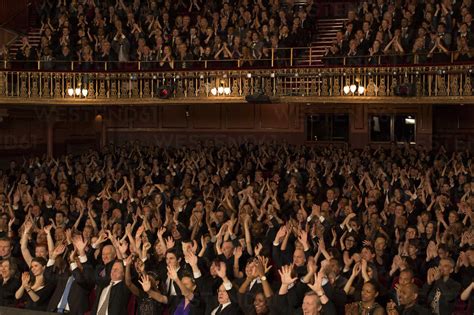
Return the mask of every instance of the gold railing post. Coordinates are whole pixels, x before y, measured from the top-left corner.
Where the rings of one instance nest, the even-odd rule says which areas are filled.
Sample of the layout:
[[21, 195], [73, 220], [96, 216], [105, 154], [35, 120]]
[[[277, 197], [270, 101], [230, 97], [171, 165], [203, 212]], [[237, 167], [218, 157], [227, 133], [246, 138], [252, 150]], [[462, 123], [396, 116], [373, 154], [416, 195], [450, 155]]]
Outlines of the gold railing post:
[[309, 51], [309, 66], [313, 65], [312, 64], [312, 50], [310, 46]]
[[271, 67], [274, 67], [274, 56], [275, 50], [272, 46], [271, 55]]
[[138, 69], [140, 72], [141, 68], [141, 63], [139, 60], [138, 65]]
[[293, 46], [290, 50], [290, 66], [293, 66], [293, 54], [294, 50]]
[[105, 62], [105, 68], [104, 66], [106, 72], [108, 69], [108, 62]]

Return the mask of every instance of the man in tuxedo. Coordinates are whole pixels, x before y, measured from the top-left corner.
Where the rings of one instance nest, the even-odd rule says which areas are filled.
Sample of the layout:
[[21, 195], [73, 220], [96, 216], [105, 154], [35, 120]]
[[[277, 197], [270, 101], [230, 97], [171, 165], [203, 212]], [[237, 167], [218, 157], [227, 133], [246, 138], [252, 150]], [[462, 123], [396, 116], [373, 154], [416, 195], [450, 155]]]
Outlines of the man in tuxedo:
[[[100, 283], [108, 284], [110, 281], [110, 274], [112, 266], [116, 257], [116, 253], [115, 248], [111, 245], [107, 245], [102, 248], [101, 258], [102, 256], [102, 264], [97, 265], [95, 271], [95, 282]], [[95, 248], [94, 245], [93, 243], [92, 247]]]
[[88, 262], [85, 250], [86, 244], [83, 240], [80, 234], [73, 239], [74, 246], [79, 253], [79, 257], [75, 256], [73, 251], [71, 255], [70, 269], [62, 273], [57, 275], [57, 281], [56, 288], [48, 304], [48, 311], [53, 312], [83, 315], [89, 308], [89, 294], [94, 285], [92, 276], [93, 272], [92, 266]]
[[[228, 278], [226, 274], [226, 264], [221, 261], [219, 267], [216, 271], [218, 277], [222, 280], [222, 284], [218, 287], [217, 298], [215, 294], [210, 294], [203, 296], [206, 306], [205, 315], [240, 315], [242, 312], [237, 302], [237, 292]], [[200, 291], [205, 291], [202, 274], [197, 270], [195, 263], [194, 266], [194, 276], [196, 279], [196, 283]]]
[[122, 261], [115, 261], [112, 266], [110, 277], [111, 281], [107, 284], [103, 284], [97, 283], [96, 298], [93, 309], [91, 313], [93, 315], [128, 315], [128, 304], [130, 292], [124, 281], [124, 267]]
[[[159, 272], [159, 278], [161, 286], [161, 292], [164, 292], [167, 297], [173, 297], [181, 295], [181, 291], [177, 283], [170, 278], [166, 268], [162, 268]], [[170, 266], [176, 269], [177, 273], [180, 279], [185, 275], [184, 268], [181, 267], [181, 263], [182, 259], [181, 254], [175, 250], [171, 249], [166, 252], [166, 267]]]
[[338, 207], [338, 200], [336, 196], [335, 191], [332, 189], [328, 189], [326, 193], [326, 200], [329, 205], [334, 214]]

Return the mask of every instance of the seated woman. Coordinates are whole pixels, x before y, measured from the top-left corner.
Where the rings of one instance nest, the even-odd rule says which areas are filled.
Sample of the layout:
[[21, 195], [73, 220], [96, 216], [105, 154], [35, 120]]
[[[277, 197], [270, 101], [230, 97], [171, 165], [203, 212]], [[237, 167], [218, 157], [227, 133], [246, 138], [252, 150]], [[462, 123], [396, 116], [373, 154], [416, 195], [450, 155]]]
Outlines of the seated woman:
[[47, 261], [43, 258], [37, 257], [32, 259], [31, 266], [31, 272], [34, 278], [32, 280], [29, 272], [24, 272], [22, 275], [20, 288], [16, 291], [15, 296], [17, 300], [22, 300], [25, 304], [26, 309], [41, 311], [45, 311], [47, 307], [50, 298], [55, 288], [54, 284], [44, 277]]
[[[261, 256], [257, 259], [253, 259], [253, 263], [247, 264], [246, 271], [247, 277], [240, 287], [238, 294], [238, 301], [241, 308], [245, 314], [265, 315], [278, 314], [278, 309], [277, 304], [273, 299], [273, 292], [269, 283], [266, 278], [266, 274], [270, 269], [272, 267], [268, 267], [268, 258]], [[256, 287], [259, 282], [261, 283], [262, 289], [257, 288], [257, 292], [253, 294], [251, 286]]]
[[[164, 304], [168, 304], [168, 313], [176, 315], [187, 314], [204, 314], [204, 305], [197, 290], [197, 286], [192, 276], [185, 274], [181, 279], [178, 275], [177, 269], [174, 265], [167, 266], [168, 276], [179, 288], [180, 294], [174, 295], [165, 295], [161, 294], [155, 281], [153, 278], [146, 274], [141, 277], [140, 283], [144, 291], [148, 296], [150, 298], [157, 302]], [[197, 263], [197, 257], [192, 253], [187, 253], [186, 258], [189, 263], [196, 267]], [[152, 314], [150, 313], [139, 313], [142, 314]], [[138, 291], [138, 288], [133, 289]], [[160, 313], [152, 313], [155, 314], [162, 314]]]
[[172, 55], [171, 47], [169, 46], [165, 46], [163, 50], [163, 57], [159, 63], [161, 68], [166, 69], [174, 69], [174, 59]]
[[473, 56], [474, 56], [472, 49], [468, 46], [468, 41], [466, 37], [461, 37], [457, 39], [457, 50], [454, 54], [454, 61], [462, 62], [469, 61], [473, 60]]
[[13, 260], [11, 258], [0, 261], [0, 265], [0, 306], [5, 307], [11, 307], [16, 304], [15, 293], [20, 286], [20, 281], [16, 277], [17, 267]]
[[[158, 277], [152, 272], [145, 272], [145, 266], [141, 259], [133, 260], [134, 256], [130, 255], [126, 261], [125, 282], [131, 293], [137, 297], [137, 309], [139, 314], [147, 315], [162, 314], [163, 312], [163, 305], [160, 300], [152, 297], [157, 294], [152, 293], [157, 290], [157, 282], [155, 279]], [[143, 290], [140, 286], [137, 286], [132, 280], [132, 268], [134, 268], [139, 279], [141, 275], [141, 282], [146, 283], [143, 287], [147, 290]]]
[[344, 288], [346, 295], [353, 297], [352, 301], [356, 301], [361, 299], [364, 284], [370, 281], [377, 281], [377, 271], [376, 267], [372, 263], [368, 263], [364, 260], [360, 260], [362, 261], [356, 263], [353, 268], [353, 271]]
[[356, 302], [346, 305], [345, 314], [352, 315], [381, 315], [385, 314], [385, 309], [376, 302], [376, 298], [378, 297], [379, 291], [377, 283], [373, 280], [364, 283], [361, 294], [361, 301]]

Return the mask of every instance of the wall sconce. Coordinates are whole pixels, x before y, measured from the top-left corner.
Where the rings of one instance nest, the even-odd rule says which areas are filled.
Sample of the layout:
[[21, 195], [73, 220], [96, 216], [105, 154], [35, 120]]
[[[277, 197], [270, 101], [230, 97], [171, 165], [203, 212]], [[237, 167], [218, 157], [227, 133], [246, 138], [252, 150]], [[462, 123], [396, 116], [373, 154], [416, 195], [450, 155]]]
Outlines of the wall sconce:
[[81, 88], [81, 84], [80, 84], [75, 88], [74, 88], [70, 86], [67, 91], [67, 94], [71, 97], [76, 97], [81, 98], [81, 96], [85, 98], [87, 97], [88, 93], [88, 89], [84, 88]]
[[353, 95], [357, 92], [358, 95], [363, 95], [365, 91], [365, 87], [361, 85], [352, 84], [350, 85], [345, 85], [343, 89], [344, 94], [348, 95], [346, 94], [352, 93]]
[[231, 93], [231, 88], [229, 87], [218, 86], [220, 87], [215, 88], [217, 87], [212, 88], [210, 91], [213, 96], [215, 96], [220, 95], [218, 96], [226, 95], [230, 95]]

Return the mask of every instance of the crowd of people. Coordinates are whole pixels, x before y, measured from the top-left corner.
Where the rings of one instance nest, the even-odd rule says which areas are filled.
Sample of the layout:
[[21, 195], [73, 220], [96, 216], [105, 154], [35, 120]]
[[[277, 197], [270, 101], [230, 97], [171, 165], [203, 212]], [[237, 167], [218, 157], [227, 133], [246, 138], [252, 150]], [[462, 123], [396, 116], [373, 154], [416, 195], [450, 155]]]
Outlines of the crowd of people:
[[[313, 30], [315, 14], [315, 7], [312, 0], [307, 1], [306, 5], [293, 5], [291, 1], [267, 0], [229, 0], [223, 1], [201, 0], [129, 1], [125, 0], [103, 1], [85, 0], [75, 1], [58, 0], [57, 3], [51, 0], [44, 0], [39, 9], [41, 20], [41, 40], [38, 47], [33, 47], [26, 36], [22, 38], [22, 45], [15, 58], [26, 68], [37, 68], [37, 60], [41, 61], [41, 67], [46, 70], [69, 70], [73, 68], [79, 70], [107, 70], [136, 65], [132, 62], [140, 61], [141, 70], [156, 69], [183, 69], [197, 67], [233, 67], [269, 66], [273, 56], [280, 64], [288, 61], [291, 47], [305, 47], [309, 45]], [[71, 67], [71, 61], [76, 61], [76, 67]]]
[[473, 4], [471, 0], [414, 1], [410, 0], [397, 1], [379, 0], [362, 1], [357, 10], [348, 11], [348, 17], [343, 29], [338, 32], [334, 43], [326, 52], [324, 58], [326, 64], [333, 65], [339, 65], [345, 62], [346, 65], [355, 66], [362, 64], [368, 65], [389, 64], [412, 64], [466, 62], [474, 60], [474, 23], [472, 23]]
[[320, 148], [288, 145], [284, 143], [254, 144], [250, 142], [223, 145], [207, 142], [190, 147], [168, 148], [129, 143], [121, 146], [110, 145], [101, 150], [55, 158], [37, 157], [27, 158], [0, 172], [0, 305], [60, 313], [101, 315], [202, 314], [208, 315], [241, 314], [359, 314], [406, 314], [473, 314], [474, 280], [474, 161], [471, 151], [447, 153], [443, 147], [433, 150], [405, 145], [354, 150], [329, 146]]

